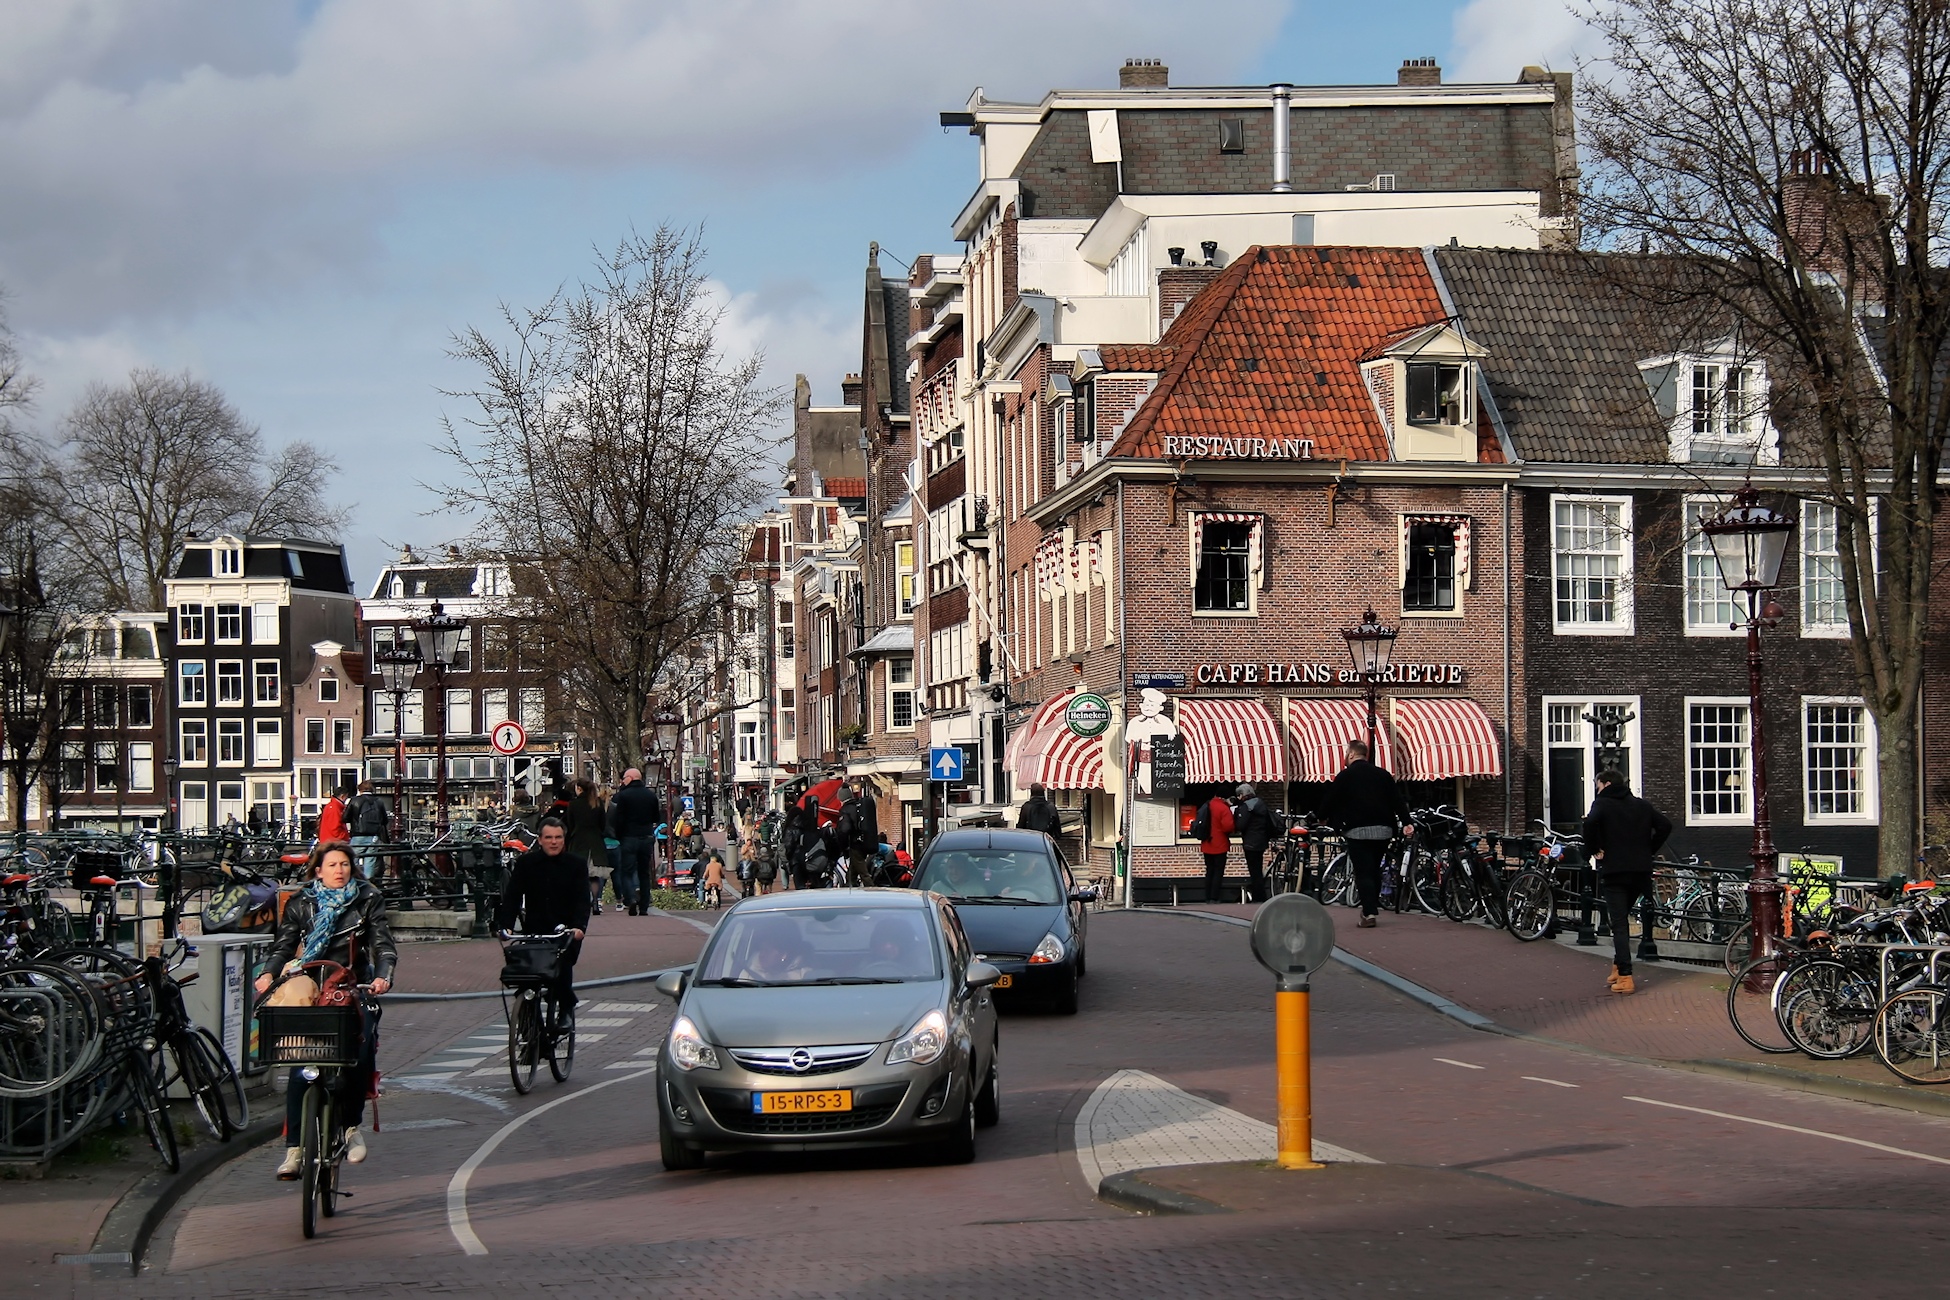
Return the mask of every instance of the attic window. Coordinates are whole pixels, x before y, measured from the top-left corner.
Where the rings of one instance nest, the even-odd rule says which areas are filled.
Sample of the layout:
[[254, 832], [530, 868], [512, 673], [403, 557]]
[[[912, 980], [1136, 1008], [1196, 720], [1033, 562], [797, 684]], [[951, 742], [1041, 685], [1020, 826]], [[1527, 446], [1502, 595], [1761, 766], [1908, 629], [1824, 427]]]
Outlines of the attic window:
[[1463, 425], [1469, 408], [1468, 393], [1468, 366], [1460, 363], [1444, 362], [1411, 362], [1406, 364], [1406, 417], [1409, 423], [1427, 425]]
[[241, 549], [232, 547], [220, 547], [215, 550], [218, 558], [218, 574], [223, 575], [242, 575], [242, 556]]
[[1240, 118], [1224, 118], [1219, 120], [1220, 134], [1220, 153], [1245, 153], [1245, 143], [1244, 120]]
[[1661, 416], [1668, 422], [1669, 454], [1673, 462], [1729, 465], [1778, 464], [1779, 447], [1767, 416], [1768, 379], [1763, 363], [1737, 356], [1729, 349], [1641, 362], [1640, 369]]

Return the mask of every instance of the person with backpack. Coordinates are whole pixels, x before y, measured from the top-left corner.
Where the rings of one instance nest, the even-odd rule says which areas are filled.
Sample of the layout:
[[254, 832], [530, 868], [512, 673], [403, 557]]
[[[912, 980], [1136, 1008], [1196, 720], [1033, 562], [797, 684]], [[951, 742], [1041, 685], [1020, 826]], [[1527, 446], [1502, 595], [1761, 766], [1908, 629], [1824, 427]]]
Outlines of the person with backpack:
[[1235, 819], [1230, 805], [1222, 795], [1214, 794], [1195, 813], [1189, 828], [1190, 837], [1199, 841], [1205, 868], [1205, 887], [1204, 898], [1207, 903], [1219, 903]]
[[1030, 795], [1018, 811], [1016, 826], [1019, 830], [1040, 831], [1055, 838], [1061, 831], [1061, 813], [1046, 796], [1046, 787], [1041, 783], [1033, 783], [1030, 787]]
[[1389, 842], [1404, 829], [1412, 835], [1406, 804], [1392, 775], [1372, 762], [1366, 742], [1351, 739], [1346, 746], [1344, 767], [1329, 788], [1321, 815], [1342, 830], [1355, 883], [1361, 915], [1356, 928], [1376, 928], [1379, 907], [1382, 862]]
[[868, 795], [864, 778], [854, 778], [843, 787], [841, 810], [834, 824], [834, 849], [846, 856], [853, 884], [873, 884], [880, 838], [877, 823], [877, 808], [874, 800]]
[[1239, 838], [1248, 875], [1251, 901], [1264, 902], [1268, 897], [1263, 865], [1265, 852], [1275, 833], [1277, 820], [1273, 810], [1258, 795], [1252, 784], [1242, 784], [1237, 787], [1238, 803], [1234, 813], [1235, 831]]
[[390, 816], [387, 806], [374, 792], [372, 781], [359, 782], [355, 796], [345, 806], [345, 820], [361, 878], [373, 880], [378, 868], [379, 859], [374, 848], [388, 832]]
[[1599, 885], [1608, 913], [1616, 958], [1607, 984], [1613, 994], [1630, 995], [1636, 991], [1628, 929], [1633, 908], [1653, 887], [1653, 859], [1674, 830], [1671, 821], [1648, 801], [1631, 793], [1625, 776], [1613, 767], [1598, 773], [1596, 796], [1583, 824], [1584, 850], [1598, 866]]

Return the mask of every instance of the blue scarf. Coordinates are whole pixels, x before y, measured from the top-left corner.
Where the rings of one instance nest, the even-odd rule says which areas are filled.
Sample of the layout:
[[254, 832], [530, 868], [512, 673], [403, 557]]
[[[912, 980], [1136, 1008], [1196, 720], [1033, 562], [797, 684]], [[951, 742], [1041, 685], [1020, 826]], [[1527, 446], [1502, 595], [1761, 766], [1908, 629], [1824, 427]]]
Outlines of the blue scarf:
[[340, 915], [356, 896], [360, 882], [355, 878], [339, 889], [329, 889], [315, 879], [308, 888], [314, 904], [314, 917], [298, 958], [298, 964], [318, 960], [326, 950]]

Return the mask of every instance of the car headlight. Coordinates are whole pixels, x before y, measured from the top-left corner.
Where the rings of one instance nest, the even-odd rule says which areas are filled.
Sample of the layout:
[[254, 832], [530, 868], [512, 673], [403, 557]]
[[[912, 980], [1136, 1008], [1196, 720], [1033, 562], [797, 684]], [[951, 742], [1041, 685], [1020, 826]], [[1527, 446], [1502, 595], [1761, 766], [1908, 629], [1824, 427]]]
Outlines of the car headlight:
[[1064, 943], [1053, 933], [1047, 933], [1028, 958], [1028, 964], [1048, 964], [1061, 962], [1065, 954]]
[[716, 1049], [702, 1038], [695, 1025], [689, 1018], [680, 1016], [672, 1025], [670, 1040], [670, 1057], [683, 1070], [720, 1069], [720, 1061]]
[[926, 1065], [937, 1059], [947, 1047], [947, 1020], [941, 1010], [931, 1010], [905, 1035], [894, 1042], [886, 1059], [888, 1064], [907, 1062]]

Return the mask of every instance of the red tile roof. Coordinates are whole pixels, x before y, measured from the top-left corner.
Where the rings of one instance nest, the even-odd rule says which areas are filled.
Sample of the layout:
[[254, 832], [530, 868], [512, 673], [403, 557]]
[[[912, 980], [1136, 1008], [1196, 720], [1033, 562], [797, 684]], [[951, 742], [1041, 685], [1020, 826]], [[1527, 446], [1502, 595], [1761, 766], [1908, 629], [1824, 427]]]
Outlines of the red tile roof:
[[1413, 248], [1279, 246], [1249, 248], [1183, 310], [1157, 346], [1106, 346], [1099, 351], [1107, 370], [1132, 369], [1159, 373], [1159, 383], [1113, 445], [1111, 456], [1161, 457], [1166, 436], [1311, 437], [1316, 459], [1388, 460], [1387, 438], [1358, 365], [1380, 345], [1446, 317], [1421, 251]]
[[826, 496], [841, 499], [866, 499], [866, 479], [861, 476], [836, 476], [823, 479]]

